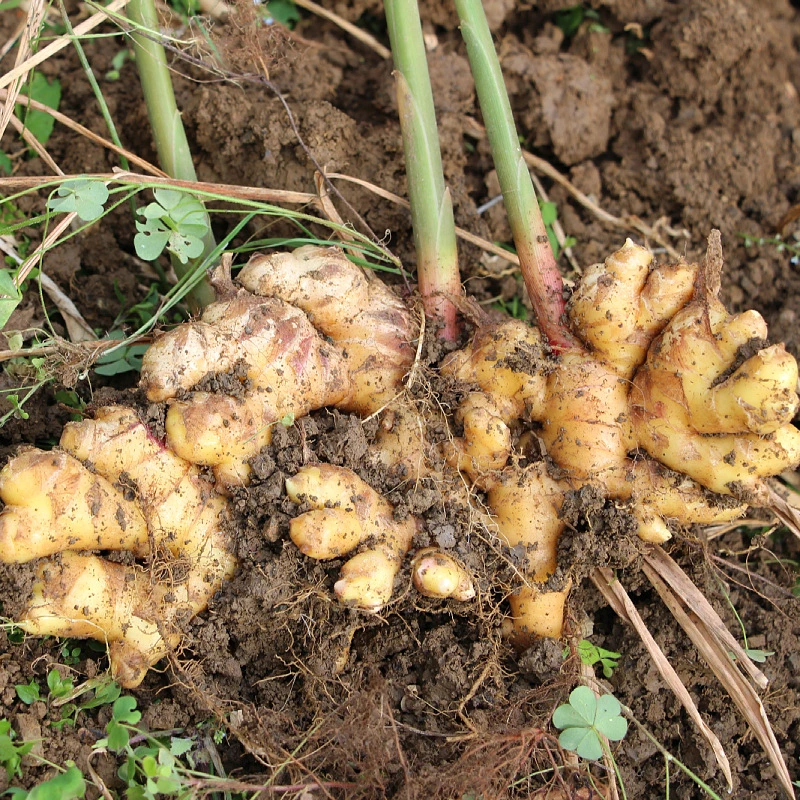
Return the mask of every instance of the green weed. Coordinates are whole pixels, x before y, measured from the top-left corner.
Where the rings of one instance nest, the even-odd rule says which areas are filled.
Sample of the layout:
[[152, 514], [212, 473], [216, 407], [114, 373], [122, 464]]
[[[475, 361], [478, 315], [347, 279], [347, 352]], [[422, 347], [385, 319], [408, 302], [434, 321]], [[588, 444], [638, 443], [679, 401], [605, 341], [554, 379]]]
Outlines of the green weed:
[[553, 725], [562, 731], [559, 737], [559, 743], [564, 749], [569, 750], [588, 760], [595, 760], [602, 757], [604, 749], [600, 736], [604, 736], [611, 741], [621, 741], [628, 731], [628, 723], [621, 715], [621, 705], [613, 695], [605, 694], [598, 698], [588, 686], [578, 686], [570, 693], [569, 702], [558, 707], [552, 717]]
[[[588, 666], [593, 666], [599, 663], [602, 667], [604, 677], [608, 679], [612, 677], [614, 671], [618, 665], [618, 661], [621, 657], [620, 653], [607, 650], [597, 646], [587, 640], [581, 640], [577, 646], [578, 655], [582, 663]], [[569, 648], [565, 648], [563, 655], [566, 658], [569, 654]]]
[[[49, 107], [57, 110], [59, 106], [61, 97], [61, 84], [57, 79], [48, 80], [42, 72], [33, 71], [26, 92], [27, 97]], [[23, 119], [25, 126], [41, 144], [46, 144], [52, 133], [54, 125], [54, 118], [45, 112], [30, 108], [17, 106], [17, 116]], [[36, 155], [34, 150], [30, 150], [31, 155]]]

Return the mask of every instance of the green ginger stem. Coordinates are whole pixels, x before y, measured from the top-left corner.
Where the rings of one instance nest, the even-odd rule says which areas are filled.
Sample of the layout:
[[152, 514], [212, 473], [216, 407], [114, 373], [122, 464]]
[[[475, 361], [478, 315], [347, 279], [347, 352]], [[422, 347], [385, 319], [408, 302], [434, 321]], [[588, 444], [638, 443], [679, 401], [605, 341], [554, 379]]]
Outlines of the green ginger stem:
[[445, 187], [433, 99], [419, 14], [416, 0], [386, 0], [385, 9], [394, 63], [400, 124], [403, 138], [411, 213], [417, 259], [417, 277], [426, 315], [440, 322], [440, 337], [453, 341], [457, 336], [456, 309], [450, 299], [461, 295], [455, 227], [450, 192]]
[[[170, 177], [181, 180], [197, 181], [196, 174], [185, 131], [177, 104], [164, 49], [160, 43], [141, 33], [134, 32], [131, 37], [147, 109], [161, 167]], [[128, 17], [134, 25], [143, 30], [156, 31], [160, 28], [154, 0], [131, 0], [126, 9]], [[204, 238], [204, 253], [196, 259], [183, 264], [176, 258], [172, 259], [174, 269], [179, 278], [192, 272], [216, 246], [209, 223], [208, 232]], [[195, 285], [188, 295], [189, 304], [196, 310], [214, 302], [215, 294], [209, 280], [205, 279]]]
[[562, 279], [556, 263], [527, 166], [523, 157], [502, 73], [486, 17], [480, 0], [456, 0], [456, 6], [497, 173], [525, 282], [540, 328], [554, 348], [561, 351], [579, 347], [561, 319], [565, 309]]

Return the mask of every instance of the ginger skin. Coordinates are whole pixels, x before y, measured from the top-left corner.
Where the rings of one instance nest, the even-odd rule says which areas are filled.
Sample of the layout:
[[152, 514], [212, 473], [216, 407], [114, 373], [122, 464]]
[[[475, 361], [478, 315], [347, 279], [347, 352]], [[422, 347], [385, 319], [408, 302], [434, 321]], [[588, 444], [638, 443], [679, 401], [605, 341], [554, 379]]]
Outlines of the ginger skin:
[[[511, 637], [523, 646], [534, 636], [560, 637], [570, 580], [557, 592], [540, 587], [555, 571], [565, 495], [588, 484], [631, 512], [643, 541], [660, 542], [671, 536], [671, 526], [731, 520], [769, 497], [764, 479], [800, 462], [800, 433], [790, 423], [798, 406], [796, 361], [780, 346], [766, 347], [766, 325], [754, 311], [731, 318], [717, 299], [721, 258], [718, 234], [712, 234], [705, 262], [652, 267], [650, 253], [629, 241], [603, 264], [588, 268], [567, 309], [569, 340], [579, 343], [553, 357], [538, 330], [513, 320], [480, 326], [469, 345], [443, 360], [439, 370], [464, 392], [452, 420], [464, 434], [439, 445], [425, 439], [425, 422], [402, 396], [419, 328], [404, 302], [333, 248], [301, 248], [293, 253], [254, 257], [239, 276], [243, 289], [221, 280], [222, 296], [200, 318], [159, 337], [144, 357], [142, 384], [151, 402], [167, 402], [166, 443], [158, 441], [130, 408], [98, 408], [94, 419], [67, 425], [57, 452], [23, 451], [0, 472], [0, 559], [10, 563], [42, 558], [38, 581], [20, 625], [32, 634], [90, 636], [108, 642], [113, 673], [124, 686], [136, 686], [156, 661], [180, 646], [184, 621], [201, 611], [237, 565], [226, 529], [227, 493], [250, 480], [249, 460], [270, 440], [273, 425], [328, 405], [380, 418], [379, 435], [368, 456], [373, 464], [413, 482], [425, 476], [468, 503], [467, 483], [486, 493], [492, 531], [510, 548], [523, 546], [527, 557], [524, 579], [511, 596]], [[289, 499], [301, 506], [289, 534], [304, 554], [317, 559], [348, 558], [333, 589], [342, 602], [375, 612], [390, 602], [403, 563], [423, 522], [410, 517], [396, 520], [393, 506], [352, 471], [326, 464], [307, 464], [285, 482]], [[474, 577], [449, 553], [425, 547], [411, 561], [411, 579], [419, 592], [466, 602], [476, 595]], [[149, 566], [123, 566], [84, 551], [127, 550]], [[231, 393], [210, 391], [223, 376]], [[212, 468], [215, 484], [200, 474], [199, 467]]]
[[[28, 449], [7, 464], [0, 475], [0, 497], [6, 505], [0, 516], [0, 554], [4, 561], [23, 561], [58, 553], [41, 564], [28, 609], [18, 623], [26, 632], [37, 635], [86, 636], [108, 643], [112, 674], [124, 687], [137, 687], [150, 667], [180, 644], [182, 622], [201, 611], [237, 566], [229, 536], [225, 529], [226, 501], [201, 476], [197, 467], [180, 458], [156, 441], [132, 409], [115, 406], [99, 409], [95, 419], [67, 425], [60, 440], [61, 451], [45, 453]], [[76, 550], [128, 550], [163, 567], [168, 576], [155, 584], [146, 570], [75, 552]], [[120, 486], [124, 484], [136, 499], [129, 498]], [[93, 473], [84, 464], [92, 463]]]
[[[650, 268], [651, 254], [630, 242], [600, 265], [588, 269], [568, 306], [569, 329], [584, 345], [568, 350], [556, 361], [543, 360], [534, 337], [511, 321], [479, 330], [475, 342], [494, 341], [478, 358], [474, 346], [453, 356], [442, 368], [476, 389], [456, 415], [463, 417], [465, 436], [454, 444], [449, 458], [477, 485], [486, 490], [500, 537], [510, 545], [525, 543], [530, 549], [530, 581], [512, 600], [514, 636], [524, 643], [532, 635], [559, 636], [562, 623], [554, 624], [564, 593], [539, 594], [534, 586], [553, 574], [561, 523], [558, 512], [564, 493], [593, 483], [610, 499], [629, 502], [643, 540], [659, 542], [671, 537], [668, 521], [680, 525], [726, 521], [740, 516], [750, 503], [767, 500], [764, 478], [800, 462], [800, 433], [790, 423], [797, 406], [797, 365], [781, 346], [762, 349], [736, 367], [737, 352], [744, 343], [766, 338], [766, 326], [755, 311], [730, 318], [717, 298], [721, 260], [720, 236], [714, 232], [704, 264]], [[560, 470], [556, 482], [546, 477], [541, 468], [521, 470], [513, 464], [507, 428], [520, 423], [522, 405], [548, 456]], [[477, 436], [467, 424], [466, 416], [476, 409], [492, 409]], [[506, 364], [527, 355], [524, 390], [516, 373], [508, 374]], [[717, 385], [715, 380], [736, 366], [734, 373]]]

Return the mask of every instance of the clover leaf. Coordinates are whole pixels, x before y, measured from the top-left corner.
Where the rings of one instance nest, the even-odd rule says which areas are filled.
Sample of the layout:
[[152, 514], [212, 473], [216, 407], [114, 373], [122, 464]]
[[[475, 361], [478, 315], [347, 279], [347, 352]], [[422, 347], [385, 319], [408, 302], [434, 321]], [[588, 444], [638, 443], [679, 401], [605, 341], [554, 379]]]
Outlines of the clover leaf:
[[109, 192], [107, 187], [103, 182], [86, 179], [76, 179], [66, 181], [59, 186], [55, 197], [51, 197], [48, 201], [48, 208], [53, 211], [60, 212], [75, 212], [82, 221], [91, 222], [102, 216], [105, 202], [109, 199]]
[[569, 750], [588, 760], [598, 760], [603, 754], [603, 746], [600, 740], [600, 734], [612, 741], [620, 741], [625, 737], [628, 727], [627, 721], [620, 715], [621, 705], [613, 695], [607, 694], [598, 698], [591, 689], [585, 686], [579, 686], [572, 691], [569, 698], [569, 703], [559, 706], [553, 714], [552, 723], [563, 732], [559, 735], [559, 743], [564, 749]]
[[145, 220], [135, 222], [138, 232], [134, 239], [134, 246], [138, 255], [145, 260], [153, 260], [159, 256], [165, 247], [183, 263], [202, 254], [204, 247], [203, 239], [209, 231], [208, 219], [202, 203], [193, 196], [172, 189], [158, 188], [153, 190], [156, 201], [136, 211]]

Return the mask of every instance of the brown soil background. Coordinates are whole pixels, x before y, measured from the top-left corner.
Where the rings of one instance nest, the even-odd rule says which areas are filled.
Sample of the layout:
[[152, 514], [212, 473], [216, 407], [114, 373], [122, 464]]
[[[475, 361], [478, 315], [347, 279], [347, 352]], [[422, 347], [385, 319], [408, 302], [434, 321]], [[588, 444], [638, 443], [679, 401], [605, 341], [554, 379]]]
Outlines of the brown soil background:
[[[240, 775], [268, 773], [267, 765], [286, 763], [277, 783], [347, 782], [349, 789], [327, 789], [334, 797], [528, 797], [548, 781], [530, 775], [552, 764], [538, 732], [575, 682], [577, 658], [562, 659], [562, 645], [544, 641], [519, 656], [503, 643], [492, 590], [470, 605], [423, 602], [409, 593], [378, 618], [339, 607], [330, 598], [339, 563], [311, 564], [286, 541], [289, 510], [282, 497], [282, 473], [310, 452], [335, 463], [359, 465], [370, 431], [343, 415], [320, 413], [280, 435], [259, 466], [259, 484], [239, 497], [241, 571], [192, 627], [181, 668], [151, 675], [135, 694], [152, 730], [181, 728], [194, 733], [216, 715], [230, 724], [219, 750], [225, 769]], [[727, 263], [722, 292], [732, 311], [757, 308], [770, 323], [771, 337], [800, 355], [800, 274], [787, 253], [770, 246], [745, 248], [741, 235], [773, 236], [776, 223], [800, 198], [800, 17], [793, 4], [780, 0], [592, 1], [605, 32], [585, 26], [568, 40], [552, 22], [560, 2], [487, 1], [524, 147], [549, 161], [606, 211], [655, 224], [678, 252], [697, 258], [712, 226], [722, 231]], [[312, 153], [317, 163], [405, 196], [405, 176], [390, 64], [327, 22], [306, 14], [290, 38], [264, 28], [257, 43], [238, 25], [216, 23], [212, 33], [233, 72], [252, 72], [256, 45], [293, 114], [304, 148], [274, 92], [252, 83], [218, 80], [179, 61], [175, 82], [201, 180], [314, 192]], [[709, 542], [702, 531], [688, 531], [669, 547], [738, 636], [739, 627], [720, 588], [723, 582], [755, 648], [776, 651], [762, 666], [771, 682], [763, 701], [794, 779], [798, 777], [800, 618], [792, 587], [797, 544], [781, 530], [754, 538], [740, 530]], [[782, 796], [768, 761], [728, 699], [636, 568], [636, 545], [623, 531], [617, 541], [583, 523], [565, 546], [588, 566], [626, 567], [619, 576], [729, 754], [735, 775], [734, 797], [768, 800]], [[454, 13], [448, 3], [422, 2], [422, 15], [435, 46], [429, 53], [446, 172], [458, 225], [492, 240], [510, 240], [501, 205], [479, 216], [475, 209], [498, 192], [486, 142], [475, 138], [476, 101]], [[623, 654], [609, 686], [681, 761], [725, 793], [710, 750], [664, 685], [637, 639], [585, 581], [572, 595], [570, 625], [574, 636]], [[151, 278], [133, 253], [133, 221], [122, 209], [48, 256], [44, 269], [68, 292], [92, 325], [108, 330], [123, 306], [113, 286], [130, 302], [141, 298]], [[15, 725], [39, 725], [46, 758], [83, 764], [106, 719], [81, 716], [77, 727], [55, 732], [46, 724], [58, 714], [40, 702], [28, 708], [17, 701], [13, 685], [43, 675], [60, 657], [56, 641], [10, 643], [0, 630], [0, 706]], [[576, 263], [590, 265], [638, 234], [608, 226], [544, 178], [567, 234], [576, 237]], [[155, 162], [134, 65], [125, 63], [121, 81], [101, 85], [126, 147]], [[664, 796], [664, 760], [634, 729], [616, 750], [629, 798]], [[63, 83], [62, 111], [102, 134], [104, 125], [77, 59], [66, 51], [40, 68]], [[391, 231], [390, 246], [408, 265], [414, 260], [407, 213], [361, 189], [339, 188], [375, 232]], [[10, 422], [0, 433], [1, 446], [54, 441], [68, 415], [49, 392], [30, 405], [30, 420]], [[468, 291], [482, 298], [512, 298], [519, 286], [505, 264], [463, 245], [462, 266]], [[115, 159], [58, 126], [47, 147], [65, 173], [109, 171]], [[431, 540], [452, 537], [463, 509], [441, 507], [433, 491], [391, 498], [425, 515]], [[381, 24], [380, 2], [323, 3], [349, 21]], [[103, 76], [123, 44], [117, 37], [85, 46], [96, 75]], [[24, 592], [24, 573], [1, 573], [0, 594], [7, 615]], [[503, 580], [503, 562], [479, 542], [462, 550], [485, 563], [486, 575]], [[75, 678], [105, 669], [102, 659], [84, 647]], [[683, 776], [673, 774], [672, 797], [705, 796]], [[42, 322], [35, 298], [19, 310], [18, 327]], [[8, 10], [0, 19], [3, 42], [20, 21]], [[20, 160], [18, 174], [46, 172], [38, 160]], [[42, 210], [42, 197], [19, 203], [26, 214]], [[77, 389], [88, 401], [100, 383], [82, 382]], [[24, 782], [31, 786], [47, 772], [30, 766]], [[585, 776], [578, 769], [568, 779], [576, 794]], [[12, 154], [21, 149], [7, 134], [2, 147]], [[113, 787], [113, 766], [101, 770]]]

